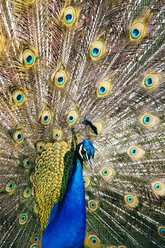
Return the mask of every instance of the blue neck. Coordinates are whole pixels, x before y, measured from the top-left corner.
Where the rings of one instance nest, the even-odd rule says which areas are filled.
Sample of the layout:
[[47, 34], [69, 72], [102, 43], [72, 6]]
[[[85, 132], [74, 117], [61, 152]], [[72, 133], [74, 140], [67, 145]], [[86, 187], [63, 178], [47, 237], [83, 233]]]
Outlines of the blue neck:
[[77, 158], [76, 163], [76, 167], [70, 180], [68, 185], [66, 194], [64, 200], [60, 206], [57, 202], [52, 210], [51, 215], [50, 213], [49, 223], [46, 229], [43, 233], [42, 242], [42, 248], [48, 248], [46, 247], [53, 248], [82, 248], [84, 242], [86, 226], [86, 222], [85, 199], [85, 195], [83, 177], [82, 170], [82, 166], [79, 160]]

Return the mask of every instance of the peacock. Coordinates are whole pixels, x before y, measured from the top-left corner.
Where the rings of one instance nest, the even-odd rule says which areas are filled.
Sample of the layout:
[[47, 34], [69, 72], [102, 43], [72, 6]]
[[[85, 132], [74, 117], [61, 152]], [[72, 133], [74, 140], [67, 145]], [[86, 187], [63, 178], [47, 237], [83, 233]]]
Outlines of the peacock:
[[0, 248], [165, 248], [165, 128], [164, 112], [165, 108], [165, 2], [160, 0], [0, 0], [0, 220]]

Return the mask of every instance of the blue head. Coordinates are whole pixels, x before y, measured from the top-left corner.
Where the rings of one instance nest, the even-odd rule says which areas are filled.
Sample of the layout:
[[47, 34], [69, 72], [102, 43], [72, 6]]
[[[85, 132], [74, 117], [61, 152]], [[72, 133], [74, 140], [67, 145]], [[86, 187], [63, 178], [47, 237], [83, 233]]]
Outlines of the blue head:
[[79, 158], [81, 162], [86, 161], [91, 162], [94, 157], [95, 151], [93, 146], [91, 142], [85, 139], [84, 140], [84, 141], [80, 143], [77, 147], [77, 153]]

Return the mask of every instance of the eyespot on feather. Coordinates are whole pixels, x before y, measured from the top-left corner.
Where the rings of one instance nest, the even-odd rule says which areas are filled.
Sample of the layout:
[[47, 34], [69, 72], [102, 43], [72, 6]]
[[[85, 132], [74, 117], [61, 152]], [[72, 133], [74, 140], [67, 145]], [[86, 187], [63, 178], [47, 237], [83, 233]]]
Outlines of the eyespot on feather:
[[103, 179], [107, 181], [108, 180], [110, 180], [114, 178], [117, 174], [117, 173], [113, 168], [109, 167], [104, 167], [100, 170], [100, 174]]
[[98, 247], [99, 244], [100, 246], [100, 239], [95, 235], [89, 235], [88, 237], [88, 241], [87, 242], [89, 246], [93, 248]]
[[137, 196], [133, 194], [128, 194], [124, 196], [124, 199], [127, 207], [132, 208], [134, 208], [138, 206], [139, 204], [139, 202]]
[[145, 154], [145, 151], [138, 145], [133, 145], [135, 146], [131, 146], [127, 151], [127, 153], [132, 160], [138, 160], [143, 158]]
[[[71, 135], [67, 140], [68, 147], [71, 148], [75, 148], [76, 146], [76, 141], [75, 140]], [[79, 137], [78, 135], [77, 140], [77, 144], [81, 143], [83, 141], [82, 137]]]
[[136, 22], [133, 26], [132, 24], [132, 27], [130, 31], [130, 40], [132, 41], [136, 41], [142, 39], [142, 37], [144, 37], [146, 32], [146, 28], [144, 23], [140, 23], [141, 22], [137, 23]]
[[155, 91], [159, 85], [161, 81], [161, 75], [157, 73], [152, 72], [148, 72], [145, 76], [142, 82], [142, 87], [147, 91], [151, 93]]
[[23, 161], [23, 166], [27, 169], [29, 169], [31, 166], [31, 162], [30, 158], [25, 158]]
[[94, 200], [90, 200], [89, 202], [88, 200], [88, 207], [90, 211], [96, 211], [98, 208], [98, 202]]
[[37, 53], [34, 49], [30, 48], [25, 48], [22, 53], [22, 64], [24, 67], [24, 68], [28, 69], [32, 67], [33, 66], [34, 66], [36, 59]]
[[53, 113], [48, 107], [44, 109], [39, 118], [39, 119], [41, 123], [41, 124], [46, 125], [50, 124], [51, 121], [53, 116]]
[[30, 237], [30, 241], [33, 245], [33, 243], [38, 244], [40, 240], [40, 235], [36, 234], [33, 234], [31, 238]]
[[147, 7], [146, 6], [137, 18], [136, 18], [130, 26], [129, 35], [130, 41], [133, 42], [141, 41], [147, 36], [148, 32], [148, 26], [152, 17], [152, 14], [149, 8]]
[[97, 61], [101, 59], [105, 56], [106, 52], [106, 48], [104, 42], [105, 41], [99, 40], [95, 40], [97, 41], [93, 41], [90, 46], [90, 51], [89, 49], [90, 56], [92, 60], [93, 61]]
[[23, 213], [19, 215], [19, 222], [22, 226], [23, 225], [27, 222], [28, 218], [26, 213]]
[[33, 243], [30, 247], [31, 248], [39, 248], [38, 244], [37, 243]]
[[24, 103], [26, 99], [25, 95], [25, 91], [22, 89], [16, 89], [12, 91], [11, 90], [10, 96], [11, 104], [14, 106], [20, 106]]
[[79, 112], [74, 109], [72, 110], [68, 113], [66, 121], [67, 121], [68, 125], [72, 125], [76, 123], [79, 117], [78, 113]]
[[158, 117], [150, 113], [146, 113], [140, 117], [139, 120], [142, 125], [146, 128], [149, 129], [159, 124], [160, 120]]
[[74, 139], [72, 138], [74, 137], [69, 137], [68, 142], [67, 142], [69, 147], [71, 148], [76, 147], [76, 143]]
[[160, 180], [153, 182], [152, 181], [151, 186], [152, 190], [154, 193], [155, 194], [161, 196], [165, 196], [165, 181], [158, 181]]
[[27, 198], [31, 196], [31, 189], [28, 187], [24, 189], [23, 194], [24, 198]]
[[62, 139], [63, 135], [63, 130], [62, 129], [54, 128], [53, 131], [53, 139], [56, 139], [58, 141]]
[[59, 88], [64, 88], [64, 87], [69, 80], [70, 79], [70, 75], [68, 71], [60, 69], [61, 70], [57, 70], [54, 75], [53, 77], [53, 81], [56, 87], [57, 86]]
[[19, 144], [21, 144], [24, 140], [24, 129], [22, 128], [18, 129], [16, 129], [12, 134], [12, 136], [14, 143]]
[[98, 97], [100, 98], [109, 96], [111, 93], [112, 86], [112, 82], [110, 78], [109, 80], [103, 80], [98, 83], [97, 90], [97, 97]]
[[14, 191], [16, 187], [16, 185], [14, 181], [12, 180], [11, 180], [6, 184], [5, 189], [5, 191], [8, 193], [12, 194]]
[[77, 9], [72, 6], [67, 6], [63, 11], [63, 16], [62, 20], [64, 25], [68, 28], [73, 26], [78, 18], [79, 17], [79, 13]]
[[88, 186], [90, 185], [90, 179], [87, 177], [85, 177], [83, 178], [85, 189], [89, 187]]
[[158, 228], [158, 232], [159, 236], [163, 237], [164, 239], [165, 237], [165, 226], [159, 226]]
[[36, 149], [40, 154], [44, 149], [45, 143], [42, 141], [40, 141], [36, 143]]

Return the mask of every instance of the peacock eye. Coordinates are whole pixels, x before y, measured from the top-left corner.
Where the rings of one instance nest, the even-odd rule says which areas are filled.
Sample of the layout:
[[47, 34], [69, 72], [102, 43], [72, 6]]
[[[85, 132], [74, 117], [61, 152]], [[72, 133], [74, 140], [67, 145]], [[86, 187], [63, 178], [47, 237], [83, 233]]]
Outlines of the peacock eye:
[[26, 63], [30, 65], [33, 63], [33, 56], [34, 55], [30, 54], [26, 57]]
[[44, 142], [40, 141], [38, 143], [37, 141], [36, 148], [39, 153], [40, 153], [44, 150], [44, 146], [45, 146]]
[[128, 204], [129, 203], [133, 201], [133, 200], [132, 196], [128, 196], [127, 199]]
[[96, 47], [92, 48], [92, 56], [95, 57], [99, 56], [100, 52], [100, 49]]
[[139, 146], [131, 146], [128, 150], [127, 152], [131, 159], [134, 160], [138, 160], [143, 158], [145, 154], [145, 151]]
[[98, 207], [98, 203], [94, 200], [90, 200], [89, 202], [88, 200], [88, 208], [92, 211], [96, 211]]
[[29, 68], [33, 66], [35, 62], [36, 58], [36, 54], [33, 50], [29, 49], [25, 49], [23, 52], [22, 57], [23, 61], [22, 61], [24, 66], [27, 68]]
[[161, 237], [165, 237], [165, 226], [162, 226], [158, 227], [158, 233]]
[[165, 228], [161, 228], [160, 233], [160, 234], [165, 236]]
[[19, 141], [22, 140], [23, 136], [21, 132], [19, 134], [18, 132], [17, 138]]
[[19, 223], [22, 225], [26, 223], [28, 218], [27, 215], [28, 214], [23, 213], [21, 215], [20, 213], [19, 219]]
[[133, 41], [138, 40], [142, 38], [145, 30], [145, 27], [143, 23], [135, 23], [132, 27], [130, 31], [130, 39]]
[[158, 195], [163, 196], [165, 195], [165, 186], [164, 182], [158, 181], [154, 181], [156, 182], [151, 183], [151, 186], [154, 193]]
[[136, 154], [136, 148], [132, 148], [130, 152], [133, 156]]
[[32, 248], [34, 245], [38, 248], [38, 243], [40, 239], [40, 236], [37, 234], [33, 234], [31, 238], [30, 239], [31, 243], [33, 243], [33, 244]]
[[11, 180], [6, 184], [5, 188], [6, 192], [11, 193], [13, 193], [15, 189], [16, 185], [14, 181], [12, 180]]
[[16, 130], [13, 134], [13, 138], [14, 142], [18, 144], [23, 142], [24, 138], [24, 131], [22, 130]]
[[97, 246], [101, 243], [100, 242], [99, 238], [95, 235], [89, 235], [88, 239], [89, 241], [88, 242], [90, 247], [92, 245], [93, 248], [95, 247], [99, 247]]
[[22, 102], [23, 98], [23, 94], [18, 94], [16, 98], [17, 103], [18, 102]]
[[133, 28], [131, 32], [131, 35], [133, 39], [137, 39], [140, 35], [140, 31], [136, 28]]
[[158, 229], [158, 233], [161, 237], [165, 237], [165, 226], [159, 226]]
[[76, 9], [71, 6], [67, 6], [69, 7], [65, 8], [64, 13], [64, 23], [66, 27], [68, 27], [72, 26], [75, 22], [77, 18], [77, 13]]
[[23, 195], [26, 199], [27, 198], [31, 196], [31, 191], [29, 187], [25, 188], [25, 189], [23, 193]]
[[158, 117], [152, 114], [147, 113], [145, 114], [141, 117], [140, 116], [140, 121], [142, 125], [149, 129], [153, 127], [159, 123], [160, 121]]
[[91, 239], [92, 243], [96, 243], [97, 242], [96, 238], [93, 238]]
[[73, 18], [73, 14], [66, 14], [65, 17], [65, 22], [69, 24], [70, 23], [72, 22], [74, 17]]
[[29, 247], [31, 248], [38, 248], [38, 245], [36, 244], [34, 244]]
[[64, 77], [58, 77], [57, 80], [57, 84], [61, 85], [62, 84], [64, 83]]
[[149, 115], [145, 115], [143, 118], [143, 123], [147, 125], [149, 124], [150, 120], [150, 116]]
[[70, 75], [69, 77], [69, 72], [68, 72], [65, 70], [60, 70], [56, 72], [53, 78], [54, 83], [57, 87], [62, 88], [63, 88], [69, 79]]
[[68, 118], [69, 123], [70, 122], [73, 122], [74, 120], [74, 116], [70, 115]]
[[100, 173], [101, 177], [105, 180], [109, 180], [113, 178], [116, 174], [116, 172], [113, 168], [109, 167], [103, 167], [100, 171]]
[[20, 106], [24, 103], [25, 99], [25, 96], [23, 91], [19, 90], [14, 90], [11, 94], [11, 98], [12, 104], [16, 106]]
[[41, 123], [41, 124], [46, 125], [48, 125], [50, 122], [52, 118], [52, 111], [49, 109], [47, 109], [43, 111], [40, 117]]
[[60, 140], [62, 138], [63, 134], [63, 133], [62, 129], [57, 129], [56, 127], [53, 131], [53, 138], [57, 140]]
[[67, 123], [70, 125], [72, 125], [76, 123], [78, 119], [78, 112], [76, 110], [72, 110], [68, 113], [67, 118]]
[[90, 179], [88, 177], [84, 177], [83, 181], [84, 181], [85, 190], [90, 184]]
[[107, 169], [104, 169], [103, 171], [103, 175], [105, 175], [106, 176], [108, 172]]
[[90, 48], [90, 56], [93, 61], [97, 61], [98, 60], [104, 56], [106, 52], [106, 50], [104, 42], [100, 40], [95, 40], [97, 41], [92, 42]]
[[11, 190], [14, 188], [14, 184], [12, 183], [11, 182], [9, 186]]
[[151, 72], [147, 74], [144, 78], [142, 82], [142, 86], [147, 90], [145, 91], [153, 92], [155, 89], [156, 91], [156, 89], [161, 81], [161, 77], [160, 75], [153, 72]]
[[111, 81], [111, 80], [108, 81], [107, 79], [106, 81], [104, 80], [100, 82], [97, 87], [97, 97], [105, 97], [110, 95], [111, 93], [112, 86]]
[[23, 166], [26, 168], [30, 168], [31, 166], [31, 162], [29, 158], [27, 158], [23, 160]]
[[101, 94], [105, 94], [106, 90], [105, 87], [101, 86], [99, 88], [99, 93]]
[[134, 208], [138, 206], [139, 204], [139, 202], [137, 196], [135, 195], [129, 194], [131, 195], [125, 195], [124, 198], [125, 202], [127, 206], [127, 207]]
[[69, 147], [71, 148], [76, 146], [76, 144], [74, 140], [73, 141], [73, 137], [69, 137], [67, 142]]
[[159, 183], [157, 183], [156, 185], [155, 183], [154, 189], [156, 190], [160, 190], [160, 186], [161, 187]]
[[37, 241], [39, 240], [37, 236], [35, 236], [34, 239], [35, 242], [39, 242]]
[[147, 87], [151, 87], [153, 85], [152, 78], [151, 77], [147, 77], [145, 80], [145, 86]]

